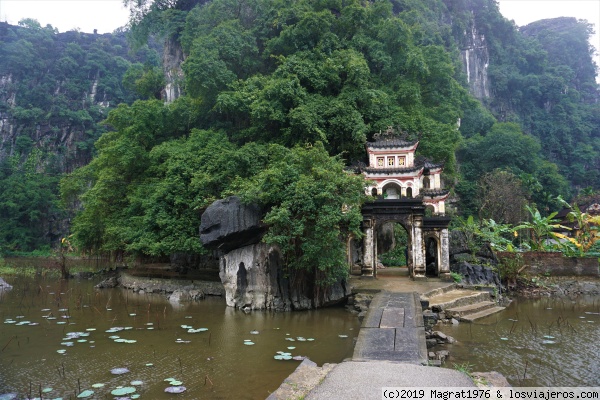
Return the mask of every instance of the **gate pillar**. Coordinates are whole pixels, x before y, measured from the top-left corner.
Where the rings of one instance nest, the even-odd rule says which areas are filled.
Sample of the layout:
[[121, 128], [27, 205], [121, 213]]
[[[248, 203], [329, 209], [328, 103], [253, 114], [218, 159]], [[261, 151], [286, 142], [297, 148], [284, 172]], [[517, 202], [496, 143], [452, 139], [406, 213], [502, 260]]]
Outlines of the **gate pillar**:
[[441, 230], [440, 238], [441, 236], [441, 256], [439, 262], [439, 277], [449, 277], [450, 272], [449, 249], [449, 235], [448, 230], [449, 229], [445, 228]]
[[413, 264], [412, 275], [413, 279], [426, 279], [425, 253], [425, 246], [423, 238], [423, 220], [421, 215], [417, 215], [413, 215], [412, 238], [412, 250]]
[[363, 255], [362, 272], [362, 276], [374, 276], [374, 272], [376, 268], [376, 236], [374, 230], [374, 220], [368, 219], [363, 221], [363, 231], [364, 235], [363, 242]]

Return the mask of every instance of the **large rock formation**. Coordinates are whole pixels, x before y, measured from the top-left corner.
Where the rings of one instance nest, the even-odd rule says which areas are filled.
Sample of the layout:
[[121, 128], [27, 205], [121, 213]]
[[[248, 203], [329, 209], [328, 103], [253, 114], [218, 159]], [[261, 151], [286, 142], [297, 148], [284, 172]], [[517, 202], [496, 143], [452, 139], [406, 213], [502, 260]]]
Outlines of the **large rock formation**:
[[216, 201], [209, 206], [202, 215], [200, 227], [200, 239], [204, 246], [211, 249], [216, 249], [225, 252], [251, 244], [258, 243], [266, 231], [266, 226], [261, 222], [262, 214], [260, 207], [253, 205], [244, 205], [239, 198], [234, 195], [225, 199]]
[[279, 311], [304, 310], [322, 307], [338, 303], [346, 298], [348, 294], [344, 282], [339, 282], [321, 292], [319, 297], [315, 297], [310, 274], [299, 285], [289, 280], [283, 270], [281, 255], [277, 247], [262, 243], [258, 243], [233, 250], [221, 257], [220, 277], [225, 289], [227, 305], [246, 310], [259, 310], [266, 309]]
[[500, 280], [497, 273], [492, 270], [489, 266], [484, 266], [475, 264], [471, 264], [465, 261], [462, 261], [456, 264], [452, 264], [450, 268], [452, 272], [459, 273], [463, 278], [462, 283], [473, 285], [494, 285], [500, 287], [501, 285]]
[[386, 253], [394, 249], [395, 245], [394, 227], [394, 223], [386, 223], [377, 230], [377, 250], [378, 254]]
[[461, 56], [463, 63], [463, 69], [466, 74], [470, 92], [473, 96], [480, 100], [486, 99], [490, 97], [490, 88], [488, 76], [488, 68], [490, 61], [488, 48], [484, 35], [478, 32], [474, 20], [470, 25], [468, 29], [464, 34], [465, 45], [461, 50]]
[[243, 204], [238, 197], [230, 197], [211, 204], [201, 217], [200, 238], [205, 247], [219, 250], [223, 254], [220, 258], [220, 270], [219, 274], [225, 290], [226, 302], [228, 306], [246, 310], [272, 310], [283, 311], [312, 309], [342, 302], [348, 295], [344, 282], [340, 282], [325, 289], [320, 289], [316, 296], [314, 277], [307, 273], [299, 279], [291, 281], [284, 271], [282, 258], [278, 248], [261, 242], [267, 227], [261, 222], [262, 213], [259, 207]]

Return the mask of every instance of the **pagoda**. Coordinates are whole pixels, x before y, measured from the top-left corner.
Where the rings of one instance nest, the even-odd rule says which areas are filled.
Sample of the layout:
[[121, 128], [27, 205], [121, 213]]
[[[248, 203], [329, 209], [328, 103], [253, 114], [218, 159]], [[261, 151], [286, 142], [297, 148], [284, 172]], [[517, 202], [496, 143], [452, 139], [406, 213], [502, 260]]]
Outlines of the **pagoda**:
[[369, 166], [362, 167], [362, 172], [369, 183], [366, 188], [366, 194], [387, 199], [416, 198], [421, 200], [430, 214], [435, 215], [445, 215], [445, 201], [448, 197], [449, 191], [442, 188], [441, 174], [443, 170], [443, 164], [438, 164], [416, 158], [415, 155], [419, 142], [405, 140], [395, 135], [391, 126], [387, 131], [373, 135], [375, 141], [365, 143], [369, 161]]

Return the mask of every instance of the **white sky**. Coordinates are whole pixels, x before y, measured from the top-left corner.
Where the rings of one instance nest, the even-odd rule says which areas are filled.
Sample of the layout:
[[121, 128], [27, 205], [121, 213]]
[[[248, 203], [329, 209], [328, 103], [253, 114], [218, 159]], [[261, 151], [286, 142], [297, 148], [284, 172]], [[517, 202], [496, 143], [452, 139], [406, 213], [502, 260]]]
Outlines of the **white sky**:
[[[84, 32], [91, 33], [96, 28], [100, 34], [110, 32], [127, 23], [129, 12], [123, 5], [122, 0], [0, 0], [0, 20], [15, 24], [23, 18], [32, 18], [38, 20], [43, 26], [50, 24], [61, 32], [77, 28]], [[514, 20], [519, 27], [537, 20], [562, 16], [571, 16], [580, 19], [585, 19], [589, 22], [595, 24], [595, 32], [600, 31], [600, 0], [498, 0], [502, 14], [510, 20]], [[590, 41], [600, 54], [600, 37], [597, 33]], [[600, 66], [600, 56], [596, 55], [596, 63]]]
[[0, 20], [16, 25], [20, 19], [29, 18], [38, 20], [43, 27], [49, 24], [56, 28], [62, 33], [77, 28], [86, 33], [92, 33], [95, 28], [100, 33], [109, 33], [120, 27], [126, 25], [129, 15], [128, 9], [124, 7], [122, 0], [0, 0]]

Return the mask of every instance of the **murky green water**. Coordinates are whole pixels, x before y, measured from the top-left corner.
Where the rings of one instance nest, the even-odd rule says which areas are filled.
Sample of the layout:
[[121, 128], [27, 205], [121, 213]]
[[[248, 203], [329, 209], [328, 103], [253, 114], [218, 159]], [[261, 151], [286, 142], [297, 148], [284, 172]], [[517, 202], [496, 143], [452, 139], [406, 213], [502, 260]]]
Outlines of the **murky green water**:
[[[248, 314], [226, 307], [222, 298], [213, 298], [197, 303], [171, 304], [161, 295], [141, 295], [121, 289], [93, 289], [93, 281], [74, 281], [36, 280], [29, 278], [7, 279], [14, 289], [0, 294], [0, 393], [17, 392], [20, 399], [40, 396], [40, 389], [53, 388], [52, 392], [42, 394], [45, 399], [74, 397], [87, 388], [95, 391], [94, 399], [112, 399], [111, 390], [118, 386], [130, 386], [131, 381], [139, 380], [144, 383], [136, 387], [141, 399], [179, 398], [184, 399], [264, 399], [295, 369], [299, 361], [278, 361], [273, 358], [279, 351], [308, 357], [320, 365], [326, 362], [339, 362], [351, 355], [359, 324], [357, 318], [342, 308], [290, 313], [255, 312]], [[169, 385], [165, 378], [179, 379], [187, 389], [185, 393], [174, 395], [163, 392]], [[111, 375], [111, 368], [126, 367], [131, 372], [121, 375]], [[208, 330], [190, 334], [181, 325]], [[86, 333], [90, 336], [69, 337], [74, 332]], [[116, 342], [111, 336], [134, 342]], [[116, 332], [105, 332], [115, 327], [125, 328]], [[244, 340], [251, 340], [255, 345], [244, 345]], [[101, 388], [91, 388], [96, 383], [106, 385]]]
[[459, 343], [446, 347], [450, 351], [451, 359], [446, 365], [470, 363], [472, 371], [497, 371], [506, 376], [513, 386], [600, 386], [600, 297], [581, 297], [574, 300], [563, 298], [517, 299], [504, 311], [472, 324], [444, 325], [440, 330], [456, 338]]

